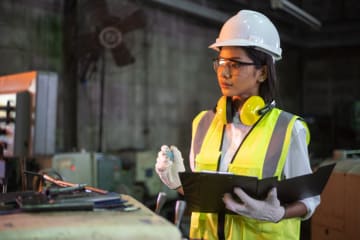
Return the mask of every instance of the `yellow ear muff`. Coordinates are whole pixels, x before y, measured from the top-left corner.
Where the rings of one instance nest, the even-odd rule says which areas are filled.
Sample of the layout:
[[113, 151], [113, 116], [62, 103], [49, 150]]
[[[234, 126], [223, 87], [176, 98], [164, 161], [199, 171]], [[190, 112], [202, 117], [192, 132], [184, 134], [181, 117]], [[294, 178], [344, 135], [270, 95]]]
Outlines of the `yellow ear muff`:
[[240, 113], [240, 118], [241, 122], [245, 125], [250, 126], [254, 125], [259, 119], [262, 115], [258, 112], [265, 107], [265, 103], [263, 99], [259, 96], [251, 96], [246, 100], [241, 108]]
[[227, 114], [228, 110], [227, 106], [228, 98], [226, 96], [222, 96], [218, 101], [216, 107], [216, 114], [224, 124], [228, 123]]
[[235, 114], [235, 111], [232, 105], [232, 97], [226, 96], [222, 96], [218, 101], [216, 108], [216, 114], [224, 124], [232, 123], [234, 114]]

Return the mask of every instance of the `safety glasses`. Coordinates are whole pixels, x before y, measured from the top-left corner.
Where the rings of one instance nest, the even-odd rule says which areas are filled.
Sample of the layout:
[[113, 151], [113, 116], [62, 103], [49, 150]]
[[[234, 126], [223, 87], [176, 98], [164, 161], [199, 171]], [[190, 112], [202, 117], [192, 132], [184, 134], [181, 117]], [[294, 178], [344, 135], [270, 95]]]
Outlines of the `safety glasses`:
[[256, 63], [252, 62], [245, 62], [234, 59], [224, 58], [217, 58], [213, 59], [213, 67], [216, 73], [220, 67], [221, 68], [222, 68], [226, 66], [232, 73], [234, 72], [238, 72], [242, 68], [246, 66], [257, 65]]

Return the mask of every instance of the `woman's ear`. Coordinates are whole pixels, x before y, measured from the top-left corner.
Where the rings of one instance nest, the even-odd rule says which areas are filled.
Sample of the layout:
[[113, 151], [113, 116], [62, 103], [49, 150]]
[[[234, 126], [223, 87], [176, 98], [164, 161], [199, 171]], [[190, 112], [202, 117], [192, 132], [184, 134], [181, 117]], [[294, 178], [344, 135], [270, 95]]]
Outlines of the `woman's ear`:
[[267, 65], [263, 65], [259, 70], [260, 72], [258, 80], [260, 83], [264, 82], [266, 80], [268, 76], [268, 69]]

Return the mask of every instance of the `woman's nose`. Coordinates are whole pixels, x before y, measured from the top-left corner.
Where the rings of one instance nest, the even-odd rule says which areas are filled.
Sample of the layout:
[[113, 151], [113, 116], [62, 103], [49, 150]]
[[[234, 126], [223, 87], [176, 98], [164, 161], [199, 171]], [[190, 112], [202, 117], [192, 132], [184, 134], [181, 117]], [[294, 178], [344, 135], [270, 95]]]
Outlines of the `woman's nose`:
[[222, 73], [221, 71], [223, 77], [228, 78], [232, 77], [231, 76], [231, 74], [230, 67], [226, 64], [225, 64], [222, 69]]

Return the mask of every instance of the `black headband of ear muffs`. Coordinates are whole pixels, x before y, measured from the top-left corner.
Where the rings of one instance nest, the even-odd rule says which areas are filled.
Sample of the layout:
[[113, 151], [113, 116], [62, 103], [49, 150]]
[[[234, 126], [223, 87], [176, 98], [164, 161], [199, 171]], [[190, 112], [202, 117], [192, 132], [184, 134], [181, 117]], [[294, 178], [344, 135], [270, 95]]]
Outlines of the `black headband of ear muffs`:
[[270, 111], [271, 109], [275, 107], [275, 105], [276, 105], [274, 100], [272, 101], [264, 106], [264, 107], [258, 110], [257, 112], [259, 115], [263, 115]]

